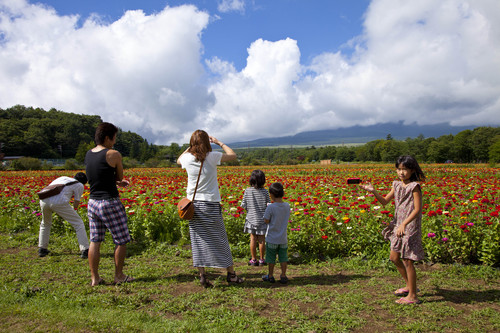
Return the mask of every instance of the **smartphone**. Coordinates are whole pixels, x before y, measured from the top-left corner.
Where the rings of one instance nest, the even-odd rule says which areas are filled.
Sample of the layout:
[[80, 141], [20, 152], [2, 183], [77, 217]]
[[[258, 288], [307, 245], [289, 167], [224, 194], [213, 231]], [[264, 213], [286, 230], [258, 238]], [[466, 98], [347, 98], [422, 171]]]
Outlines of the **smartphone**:
[[359, 178], [348, 178], [347, 180], [347, 184], [357, 184], [361, 183], [361, 179]]

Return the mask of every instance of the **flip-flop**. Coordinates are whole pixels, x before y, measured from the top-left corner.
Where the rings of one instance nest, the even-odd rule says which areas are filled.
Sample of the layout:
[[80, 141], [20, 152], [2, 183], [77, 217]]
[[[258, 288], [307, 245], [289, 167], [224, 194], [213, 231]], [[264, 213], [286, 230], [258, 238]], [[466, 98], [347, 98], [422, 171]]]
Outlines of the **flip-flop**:
[[135, 279], [134, 278], [130, 276], [126, 276], [124, 280], [120, 281], [114, 282], [115, 285], [119, 285], [125, 283], [129, 283], [135, 281]]
[[412, 301], [408, 300], [407, 299], [403, 297], [396, 301], [396, 303], [405, 305], [416, 304], [420, 304], [423, 302], [420, 300], [416, 300]]
[[[405, 288], [401, 288], [397, 290], [394, 293], [394, 295], [399, 297], [404, 296], [404, 297], [408, 295], [410, 291]], [[419, 290], [421, 289], [417, 289], [417, 292], [421, 291]]]
[[92, 285], [92, 282], [91, 285], [92, 287], [100, 285], [104, 285], [106, 284], [104, 280], [104, 279], [101, 278], [97, 284], [96, 285]]

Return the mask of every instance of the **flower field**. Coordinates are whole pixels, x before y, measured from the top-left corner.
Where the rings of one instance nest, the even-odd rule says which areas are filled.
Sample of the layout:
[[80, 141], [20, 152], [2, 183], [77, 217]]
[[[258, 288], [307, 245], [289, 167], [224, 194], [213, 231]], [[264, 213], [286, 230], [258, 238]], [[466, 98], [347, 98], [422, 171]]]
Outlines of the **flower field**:
[[[285, 199], [292, 207], [288, 233], [289, 241], [289, 255], [292, 260], [325, 259], [329, 257], [362, 256], [379, 259], [388, 258], [389, 244], [382, 239], [381, 231], [392, 219], [393, 205], [381, 206], [372, 195], [355, 185], [347, 185], [346, 180], [351, 177], [359, 177], [365, 182], [372, 182], [381, 194], [387, 194], [397, 175], [392, 165], [351, 165], [323, 166], [315, 165], [293, 166], [270, 166], [260, 167], [266, 174], [268, 185], [274, 182], [282, 182], [285, 188]], [[500, 264], [500, 182], [498, 169], [479, 165], [422, 165], [428, 180], [422, 184], [423, 206], [422, 236], [427, 262]], [[162, 243], [188, 244], [189, 238], [187, 222], [178, 219], [175, 204], [185, 195], [186, 177], [185, 171], [178, 168], [162, 169], [125, 169], [125, 175], [132, 185], [119, 191], [129, 217], [129, 228], [136, 243], [149, 247]], [[13, 234], [22, 233], [37, 235], [40, 221], [39, 205], [35, 193], [58, 176], [72, 174], [67, 171], [33, 171], [29, 172], [0, 172], [0, 232]], [[220, 167], [219, 172], [219, 182], [226, 227], [233, 254], [243, 258], [249, 255], [249, 236], [242, 232], [246, 212], [239, 206], [253, 167]], [[53, 235], [72, 232], [71, 226], [55, 218], [52, 231]], [[87, 189], [81, 203], [80, 215], [88, 224], [85, 210], [88, 197]]]

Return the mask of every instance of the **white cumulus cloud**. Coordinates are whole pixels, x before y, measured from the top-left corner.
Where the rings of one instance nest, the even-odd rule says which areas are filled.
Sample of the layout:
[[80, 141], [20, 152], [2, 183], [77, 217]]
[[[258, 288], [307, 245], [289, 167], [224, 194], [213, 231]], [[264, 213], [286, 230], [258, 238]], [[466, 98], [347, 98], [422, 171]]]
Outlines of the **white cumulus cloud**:
[[205, 71], [201, 61], [202, 45], [200, 39], [201, 33], [208, 23], [209, 15], [192, 6], [168, 7], [156, 14], [146, 15], [140, 10], [128, 11], [118, 20], [110, 24], [104, 24], [94, 17], [87, 19], [81, 27], [77, 26], [78, 16], [60, 16], [52, 9], [37, 5], [31, 5], [21, 0], [11, 1], [0, 5], [0, 84], [3, 88], [0, 94], [0, 107], [6, 108], [18, 104], [49, 109], [53, 107], [68, 112], [83, 114], [98, 114], [106, 121], [115, 123], [124, 129], [135, 131], [155, 142], [166, 142], [174, 138], [183, 138], [186, 132], [197, 126], [196, 119], [213, 102], [213, 98], [201, 84]]
[[348, 57], [340, 53], [324, 53], [314, 58], [310, 64], [300, 64], [300, 51], [295, 41], [289, 39], [276, 42], [256, 41], [250, 46], [247, 66], [239, 73], [229, 70], [222, 79], [210, 88], [217, 101], [209, 111], [213, 128], [236, 140], [294, 134], [303, 131], [401, 121], [422, 124], [449, 123], [453, 125], [500, 125], [500, 2], [492, 0], [467, 1], [463, 0], [432, 1], [374, 0], [366, 13], [363, 35], [349, 41], [355, 52]]

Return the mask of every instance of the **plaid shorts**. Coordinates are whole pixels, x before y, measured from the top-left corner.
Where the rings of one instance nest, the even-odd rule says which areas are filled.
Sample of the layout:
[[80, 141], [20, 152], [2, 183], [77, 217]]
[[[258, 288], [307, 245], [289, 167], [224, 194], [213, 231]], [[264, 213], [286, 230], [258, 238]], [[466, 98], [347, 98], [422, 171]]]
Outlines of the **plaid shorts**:
[[280, 263], [284, 262], [288, 262], [288, 258], [287, 254], [288, 246], [287, 244], [275, 244], [266, 242], [266, 248], [265, 259], [266, 263], [273, 264], [277, 263], [276, 262], [276, 255], [278, 255], [278, 259]]
[[89, 199], [88, 206], [88, 212], [90, 235], [90, 242], [100, 242], [104, 241], [106, 230], [107, 228], [112, 235], [113, 241], [116, 245], [123, 245], [131, 241], [131, 239], [127, 223], [127, 217], [125, 209], [119, 198], [108, 200], [101, 200]]

